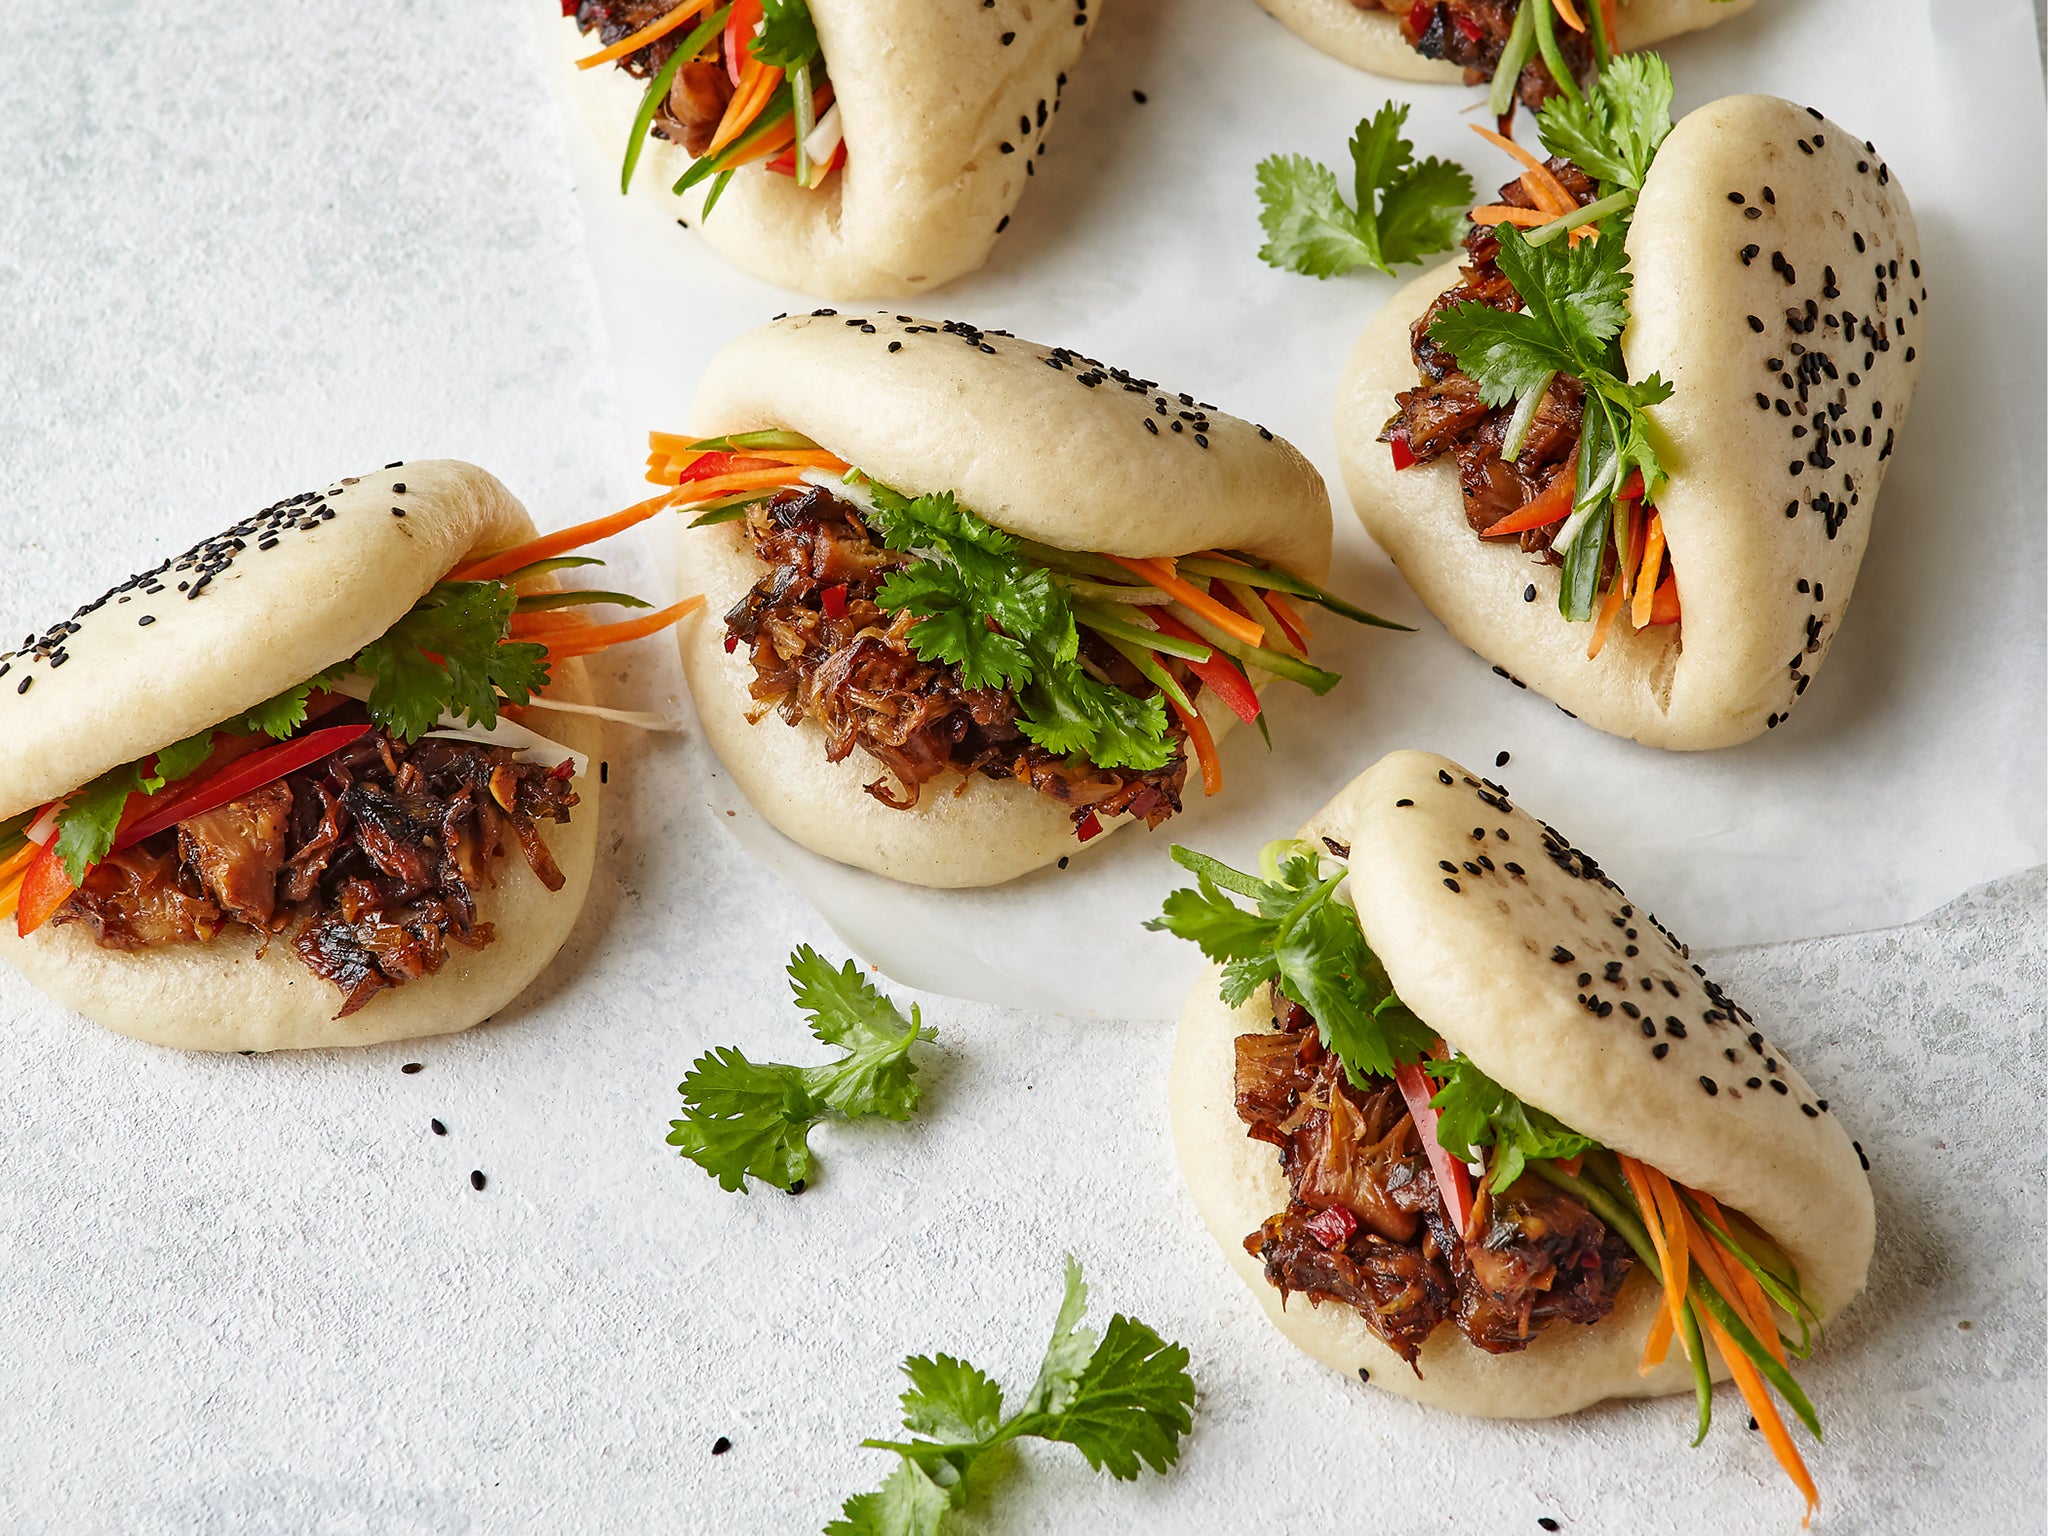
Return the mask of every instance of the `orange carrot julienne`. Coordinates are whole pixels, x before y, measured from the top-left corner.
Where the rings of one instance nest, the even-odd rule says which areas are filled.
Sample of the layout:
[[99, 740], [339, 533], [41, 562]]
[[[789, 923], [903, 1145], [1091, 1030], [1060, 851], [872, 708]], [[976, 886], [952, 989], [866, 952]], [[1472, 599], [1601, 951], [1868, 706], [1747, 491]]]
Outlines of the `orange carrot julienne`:
[[1605, 30], [1610, 51], [1618, 51], [1618, 11], [1617, 0], [1597, 0], [1605, 25]]
[[563, 634], [543, 639], [551, 660], [588, 655], [615, 645], [653, 634], [704, 606], [706, 598], [700, 593], [671, 606], [630, 620], [578, 629], [573, 635]]
[[1571, 510], [1576, 487], [1576, 464], [1568, 461], [1561, 473], [1535, 497], [1521, 508], [1488, 526], [1480, 537], [1490, 538], [1524, 532], [1563, 519]]
[[[1769, 1300], [1756, 1280], [1688, 1210], [1683, 1213], [1689, 1240], [1700, 1256], [1701, 1272], [1781, 1366], [1789, 1363]], [[1711, 1199], [1694, 1190], [1691, 1197], [1704, 1208], [1713, 1204]], [[1725, 1229], [1726, 1218], [1715, 1205], [1709, 1216]]]
[[32, 841], [25, 841], [22, 847], [0, 863], [0, 882], [8, 879], [24, 870], [42, 846]]
[[1524, 165], [1527, 173], [1522, 182], [1534, 198], [1555, 215], [1561, 216], [1576, 211], [1579, 205], [1547, 167], [1526, 149], [1505, 136], [1480, 124], [1469, 124], [1473, 131], [1511, 155]]
[[1553, 0], [1555, 12], [1572, 29], [1583, 34], [1586, 30], [1585, 24], [1574, 8], [1570, 0]]
[[781, 68], [760, 65], [750, 52], [742, 72], [742, 83], [731, 99], [706, 154], [716, 154], [739, 137], [754, 123], [773, 95], [783, 76]]
[[1662, 1364], [1668, 1353], [1669, 1345], [1676, 1333], [1669, 1305], [1660, 1305], [1654, 1315], [1639, 1364], [1639, 1374], [1646, 1375], [1653, 1369]]
[[[1645, 1182], [1657, 1204], [1672, 1262], [1677, 1274], [1679, 1293], [1683, 1296], [1689, 1283], [1693, 1262], [1693, 1246], [1690, 1242], [1681, 1201], [1671, 1181], [1658, 1170], [1644, 1165], [1643, 1171]], [[1674, 1316], [1674, 1325], [1680, 1320]]]
[[686, 507], [744, 490], [762, 490], [793, 486], [800, 483], [799, 469], [795, 465], [770, 469], [741, 471], [683, 483], [675, 493], [679, 505]]
[[1555, 221], [1556, 215], [1545, 210], [1523, 208], [1502, 204], [1480, 205], [1471, 210], [1469, 217], [1474, 223], [1488, 225], [1507, 223], [1523, 228], [1537, 228]]
[[573, 608], [566, 608], [528, 613], [515, 612], [510, 619], [510, 635], [516, 639], [537, 639], [557, 631], [593, 625], [595, 621]]
[[1801, 1527], [1808, 1527], [1821, 1502], [1816, 1486], [1754, 1364], [1732, 1340], [1712, 1316], [1703, 1312], [1700, 1320], [1719, 1351], [1776, 1459], [1806, 1499], [1807, 1509]]
[[1108, 555], [1109, 558], [1158, 589], [1167, 593], [1209, 622], [1248, 645], [1262, 646], [1265, 638], [1263, 627], [1221, 603], [1176, 574], [1166, 560]]
[[1589, 660], [1595, 659], [1604, 648], [1611, 626], [1623, 602], [1621, 583], [1616, 580], [1611, 582], [1604, 598], [1586, 654]]
[[443, 579], [450, 581], [470, 581], [494, 579], [526, 565], [572, 550], [612, 535], [649, 518], [671, 504], [677, 498], [671, 490], [616, 513], [546, 535], [462, 566]]
[[709, 8], [715, 0], [685, 0], [682, 4], [644, 27], [595, 53], [577, 61], [578, 70], [584, 70], [599, 66], [635, 52], [681, 26], [683, 22]]
[[1220, 792], [1223, 786], [1222, 772], [1213, 737], [1199, 709], [1190, 710], [1169, 699], [1169, 703], [1179, 717], [1193, 745], [1200, 769], [1205, 796], [1212, 796]]
[[1657, 581], [1665, 549], [1665, 536], [1660, 515], [1652, 510], [1645, 536], [1642, 558], [1630, 615], [1633, 626], [1639, 630], [1651, 624]]
[[1678, 1268], [1671, 1241], [1665, 1233], [1658, 1206], [1647, 1177], [1650, 1170], [1636, 1160], [1620, 1153], [1617, 1160], [1634, 1197], [1662, 1271], [1665, 1309], [1675, 1332], [1682, 1316], [1685, 1303], [1685, 1278]]
[[734, 168], [768, 158], [789, 148], [795, 140], [795, 120], [793, 114], [780, 127], [769, 130], [757, 144], [745, 152], [734, 157], [728, 164], [729, 168]]

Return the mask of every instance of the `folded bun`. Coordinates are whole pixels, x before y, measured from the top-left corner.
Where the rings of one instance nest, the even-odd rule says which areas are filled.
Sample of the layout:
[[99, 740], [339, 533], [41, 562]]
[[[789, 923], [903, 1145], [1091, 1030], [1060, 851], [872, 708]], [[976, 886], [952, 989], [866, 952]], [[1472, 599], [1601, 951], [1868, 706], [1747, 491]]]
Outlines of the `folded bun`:
[[[531, 539], [536, 529], [522, 506], [491, 474], [446, 459], [395, 465], [281, 501], [107, 594], [46, 633], [0, 682], [0, 728], [11, 744], [0, 764], [0, 814], [13, 814], [76, 789], [101, 773], [216, 725], [344, 660], [384, 633], [464, 558]], [[567, 824], [549, 824], [543, 834], [565, 883], [550, 893], [514, 848], [493, 865], [495, 885], [478, 893], [478, 920], [494, 925], [495, 941], [480, 951], [451, 943], [442, 971], [378, 993], [361, 1011], [337, 1020], [343, 994], [296, 958], [289, 933], [268, 938], [232, 923], [213, 940], [126, 951], [99, 947], [84, 923], [46, 923], [25, 939], [0, 920], [0, 955], [58, 1001], [128, 1036], [181, 1049], [258, 1051], [367, 1043], [464, 1030], [508, 1003], [551, 961], [579, 915], [595, 862], [599, 784], [588, 774], [573, 783], [581, 801]], [[594, 720], [552, 713], [539, 728], [552, 739], [594, 758], [602, 743]], [[574, 704], [591, 702], [582, 662], [557, 662], [548, 694]]]
[[[1262, 7], [1315, 47], [1352, 66], [1389, 78], [1438, 83], [1462, 81], [1464, 72], [1458, 65], [1420, 55], [1403, 37], [1397, 15], [1379, 8], [1372, 0], [1261, 0]], [[1622, 0], [1617, 20], [1620, 47], [1627, 52], [1647, 48], [1669, 37], [1708, 26], [1748, 9], [1756, 0]]]
[[468, 553], [517, 544], [536, 531], [523, 508], [496, 478], [471, 464], [442, 460], [395, 465], [282, 500], [111, 590], [0, 663], [0, 819], [69, 793], [99, 775], [240, 714], [355, 654], [383, 634]]
[[[949, 491], [995, 526], [1062, 548], [1145, 557], [1233, 547], [1319, 582], [1328, 572], [1331, 531], [1327, 492], [1319, 475], [1291, 445], [1256, 426], [1078, 355], [997, 333], [879, 313], [848, 317], [826, 311], [776, 321], [733, 342], [714, 359], [700, 386], [691, 426], [706, 435], [765, 428], [793, 429], [903, 494]], [[860, 751], [830, 764], [821, 727], [809, 720], [792, 728], [771, 713], [754, 725], [753, 668], [744, 652], [725, 653], [722, 617], [764, 573], [738, 524], [677, 533], [678, 590], [707, 595], [706, 608], [677, 626], [682, 660], [706, 738], [752, 803], [787, 836], [834, 859], [919, 885], [961, 887], [1000, 883], [1101, 843], [1077, 844], [1067, 808], [1027, 785], [973, 775], [957, 786], [943, 779], [926, 786], [914, 810], [894, 811], [864, 792], [883, 769]], [[1236, 720], [1206, 689], [1196, 701], [1218, 737]]]
[[[1353, 781], [1300, 834], [1348, 847], [1359, 926], [1405, 1004], [1490, 1078], [1572, 1128], [1742, 1212], [1786, 1252], [1823, 1319], [1831, 1318], [1862, 1289], [1874, 1244], [1874, 1215], [1869, 1183], [1848, 1133], [1750, 1015], [1692, 967], [1686, 950], [1599, 871], [1597, 864], [1486, 781], [1433, 754], [1395, 752]], [[1447, 1323], [1430, 1336], [1419, 1357], [1420, 1379], [1346, 1307], [1294, 1297], [1286, 1308], [1241, 1240], [1290, 1201], [1276, 1149], [1248, 1137], [1233, 1108], [1234, 1036], [1272, 1027], [1262, 994], [1234, 1012], [1218, 1001], [1214, 973], [1199, 982], [1182, 1017], [1171, 1083], [1175, 1140], [1190, 1189], [1210, 1229], [1278, 1326], [1308, 1353], [1348, 1372], [1368, 1366], [1374, 1386], [1461, 1412], [1502, 1417], [1549, 1417], [1605, 1399], [1685, 1390], [1691, 1378], [1677, 1350], [1648, 1378], [1636, 1372], [1657, 1292], [1639, 1265], [1608, 1318], [1592, 1326], [1552, 1323], [1525, 1352], [1489, 1356]], [[1493, 868], [1476, 864], [1475, 828]]]
[[1627, 241], [1635, 281], [1622, 349], [1634, 380], [1661, 373], [1673, 397], [1649, 411], [1671, 479], [1658, 503], [1683, 610], [1681, 623], [1636, 630], [1617, 622], [1598, 658], [1586, 658], [1592, 625], [1565, 622], [1557, 611], [1558, 568], [1533, 561], [1512, 541], [1482, 542], [1466, 523], [1455, 463], [1448, 457], [1397, 472], [1378, 434], [1395, 411], [1394, 394], [1417, 383], [1408, 327], [1457, 275], [1449, 264], [1410, 285], [1371, 322], [1353, 350], [1339, 394], [1335, 427], [1346, 484], [1358, 516], [1454, 637], [1598, 728], [1660, 747], [1703, 750], [1741, 742], [1783, 722], [1826, 656], [1852, 591], [1880, 486], [1917, 379], [1925, 300], [1915, 225], [1904, 195], [1876, 153], [1827, 119], [1777, 98], [1745, 95], [1703, 106], [1678, 123], [1653, 161]]
[[[843, 129], [848, 161], [817, 190], [804, 190], [759, 162], [740, 168], [707, 218], [708, 180], [678, 198], [670, 190], [692, 163], [680, 146], [650, 137], [643, 148], [630, 193], [669, 222], [678, 217], [732, 264], [768, 282], [824, 297], [893, 297], [925, 293], [982, 265], [1016, 207], [1098, 9], [1066, 0], [934, 5], [927, 0], [811, 0], [810, 7]], [[566, 61], [594, 53], [600, 44], [565, 17], [554, 23], [581, 111], [612, 165], [620, 164], [647, 84], [610, 64], [577, 72]]]

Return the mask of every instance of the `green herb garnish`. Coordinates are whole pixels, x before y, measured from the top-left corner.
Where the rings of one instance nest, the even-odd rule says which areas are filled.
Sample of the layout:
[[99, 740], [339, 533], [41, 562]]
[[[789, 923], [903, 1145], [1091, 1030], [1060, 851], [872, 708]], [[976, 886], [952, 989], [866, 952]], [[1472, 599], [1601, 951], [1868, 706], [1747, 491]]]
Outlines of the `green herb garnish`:
[[1353, 163], [1355, 207], [1345, 202], [1336, 173], [1303, 155], [1274, 155], [1257, 167], [1262, 226], [1268, 238], [1258, 254], [1270, 265], [1323, 278], [1366, 266], [1391, 276], [1395, 267], [1455, 247], [1474, 194], [1471, 178], [1459, 164], [1432, 157], [1416, 162], [1411, 142], [1399, 134], [1410, 109], [1390, 102], [1358, 124], [1349, 146]]
[[1081, 1325], [1088, 1298], [1080, 1266], [1067, 1260], [1064, 1298], [1039, 1373], [1018, 1411], [1004, 1418], [1002, 1388], [968, 1361], [945, 1355], [910, 1357], [901, 1367], [910, 1384], [901, 1397], [908, 1440], [865, 1440], [864, 1446], [895, 1452], [901, 1459], [878, 1491], [849, 1497], [839, 1518], [825, 1526], [826, 1536], [935, 1536], [949, 1512], [966, 1506], [971, 1478], [990, 1451], [1026, 1437], [1071, 1445], [1096, 1469], [1124, 1481], [1137, 1478], [1141, 1465], [1162, 1473], [1178, 1461], [1181, 1437], [1191, 1431], [1194, 1390], [1186, 1348], [1166, 1342], [1152, 1328], [1120, 1313], [1099, 1336]]
[[812, 1163], [807, 1137], [812, 1126], [824, 1118], [906, 1120], [920, 1102], [911, 1045], [936, 1038], [913, 1005], [909, 1021], [848, 962], [837, 971], [807, 945], [793, 952], [788, 967], [797, 1006], [810, 1017], [813, 1035], [845, 1052], [837, 1061], [813, 1067], [751, 1062], [737, 1048], [719, 1048], [697, 1059], [679, 1087], [685, 1109], [666, 1140], [732, 1192], [743, 1191], [750, 1176], [793, 1191], [809, 1180]]
[[1437, 1142], [1465, 1163], [1484, 1162], [1482, 1148], [1498, 1148], [1490, 1164], [1492, 1189], [1499, 1194], [1520, 1178], [1529, 1160], [1569, 1158], [1595, 1148], [1599, 1143], [1570, 1129], [1545, 1112], [1525, 1103], [1481, 1072], [1467, 1057], [1425, 1061], [1423, 1071], [1443, 1084], [1429, 1102], [1438, 1111]]

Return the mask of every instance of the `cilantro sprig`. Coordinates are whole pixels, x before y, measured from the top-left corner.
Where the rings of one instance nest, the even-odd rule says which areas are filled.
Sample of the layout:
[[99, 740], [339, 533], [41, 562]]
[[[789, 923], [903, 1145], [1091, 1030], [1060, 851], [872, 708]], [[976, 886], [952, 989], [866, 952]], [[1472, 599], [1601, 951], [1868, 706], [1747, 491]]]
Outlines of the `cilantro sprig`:
[[1191, 1431], [1194, 1390], [1186, 1348], [1166, 1341], [1144, 1323], [1117, 1313], [1100, 1335], [1083, 1325], [1088, 1293], [1078, 1262], [1067, 1259], [1064, 1297], [1038, 1375], [1017, 1410], [1005, 1418], [1002, 1389], [974, 1364], [948, 1355], [912, 1356], [901, 1367], [910, 1384], [900, 1398], [908, 1440], [866, 1439], [864, 1446], [892, 1451], [901, 1459], [879, 1490], [846, 1499], [841, 1516], [824, 1527], [826, 1536], [935, 1536], [947, 1515], [968, 1503], [971, 1477], [995, 1449], [1025, 1437], [1072, 1445], [1095, 1470], [1133, 1481], [1143, 1466], [1162, 1473], [1178, 1461], [1181, 1437]]
[[[1166, 898], [1162, 915], [1145, 925], [1195, 942], [1211, 960], [1223, 964], [1221, 996], [1231, 1008], [1243, 1004], [1260, 986], [1271, 984], [1314, 1017], [1323, 1045], [1338, 1057], [1353, 1085], [1363, 1086], [1369, 1078], [1391, 1076], [1398, 1065], [1423, 1059], [1437, 1035], [1398, 999], [1381, 961], [1368, 946], [1354, 911], [1336, 895], [1349, 870], [1324, 877], [1316, 848], [1304, 842], [1288, 841], [1267, 845], [1260, 876], [1245, 874], [1199, 852], [1176, 845], [1171, 856], [1197, 876], [1197, 888], [1176, 890]], [[1240, 907], [1226, 892], [1247, 898], [1252, 908]]]
[[1520, 1177], [1531, 1159], [1555, 1160], [1573, 1157], [1599, 1147], [1594, 1139], [1576, 1133], [1545, 1112], [1527, 1104], [1487, 1076], [1466, 1057], [1424, 1062], [1424, 1070], [1442, 1085], [1429, 1101], [1438, 1112], [1437, 1140], [1439, 1144], [1467, 1163], [1486, 1161], [1480, 1149], [1497, 1148], [1491, 1163], [1491, 1186], [1498, 1194]]
[[873, 480], [866, 481], [871, 529], [886, 547], [921, 557], [888, 577], [877, 596], [881, 608], [920, 616], [907, 638], [920, 659], [957, 664], [968, 687], [1010, 687], [1021, 705], [1018, 728], [1049, 752], [1083, 755], [1098, 766], [1149, 770], [1166, 766], [1179, 748], [1168, 730], [1165, 704], [1157, 694], [1143, 699], [1090, 676], [1081, 668], [1078, 625], [1066, 594], [1046, 569], [1021, 554], [1018, 540], [959, 505], [950, 491], [909, 498]]
[[[1516, 422], [1525, 422], [1559, 373], [1583, 383], [1585, 399], [1572, 511], [1551, 538], [1551, 548], [1562, 554], [1559, 609], [1569, 621], [1592, 619], [1610, 535], [1621, 559], [1630, 557], [1614, 510], [1617, 496], [1639, 472], [1643, 504], [1654, 504], [1667, 476], [1646, 409], [1670, 398], [1672, 387], [1657, 374], [1630, 381], [1618, 340], [1628, 321], [1631, 277], [1625, 243], [1627, 221], [1657, 148], [1670, 130], [1671, 77], [1661, 58], [1647, 54], [1618, 58], [1579, 99], [1553, 98], [1538, 117], [1544, 146], [1599, 178], [1601, 196], [1575, 213], [1525, 235], [1509, 224], [1497, 228], [1497, 264], [1523, 302], [1523, 310], [1511, 314], [1474, 301], [1451, 306], [1431, 324], [1430, 334], [1478, 384], [1484, 402], [1497, 409], [1518, 403]], [[1603, 218], [1601, 238], [1576, 244], [1560, 236]]]
[[1335, 171], [1302, 155], [1273, 155], [1257, 166], [1262, 226], [1268, 238], [1258, 254], [1270, 265], [1324, 279], [1365, 266], [1391, 276], [1395, 267], [1453, 247], [1458, 241], [1464, 216], [1473, 199], [1472, 179], [1460, 165], [1437, 158], [1413, 159], [1413, 143], [1400, 134], [1410, 108], [1390, 102], [1359, 123], [1350, 142], [1355, 206], [1346, 203]]
[[810, 1017], [812, 1033], [822, 1042], [843, 1049], [837, 1061], [809, 1067], [753, 1062], [735, 1047], [718, 1048], [697, 1059], [679, 1087], [685, 1107], [666, 1140], [731, 1192], [744, 1191], [751, 1176], [795, 1193], [810, 1179], [812, 1163], [807, 1135], [824, 1118], [907, 1120], [921, 1101], [910, 1046], [937, 1038], [934, 1030], [923, 1026], [915, 1004], [907, 1022], [891, 1001], [864, 979], [851, 961], [836, 970], [807, 944], [794, 951], [787, 968], [797, 1006]]
[[748, 51], [762, 64], [792, 72], [808, 65], [818, 57], [820, 47], [813, 18], [806, 0], [762, 0], [762, 21]]

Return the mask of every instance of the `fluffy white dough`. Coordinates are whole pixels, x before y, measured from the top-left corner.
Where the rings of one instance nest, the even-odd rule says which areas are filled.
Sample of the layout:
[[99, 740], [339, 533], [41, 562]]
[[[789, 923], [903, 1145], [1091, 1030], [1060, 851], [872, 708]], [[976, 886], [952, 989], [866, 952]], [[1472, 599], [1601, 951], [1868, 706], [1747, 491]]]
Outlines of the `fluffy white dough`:
[[[1457, 65], [1421, 56], [1402, 36], [1399, 19], [1370, 0], [1258, 0], [1263, 8], [1315, 47], [1347, 64], [1386, 77], [1430, 83], [1459, 82], [1464, 71]], [[1748, 9], [1756, 0], [1622, 0], [1617, 20], [1621, 48], [1630, 51], [1651, 47], [1671, 36], [1706, 27]]]
[[[486, 471], [454, 460], [394, 465], [283, 501], [117, 590], [46, 635], [43, 652], [13, 658], [14, 674], [37, 679], [27, 694], [0, 692], [0, 728], [12, 745], [0, 769], [1, 803], [16, 812], [222, 721], [341, 661], [387, 631], [427, 589], [470, 555], [518, 544], [536, 532], [523, 507]], [[379, 994], [350, 1018], [334, 1019], [342, 994], [296, 959], [287, 933], [270, 939], [233, 925], [213, 941], [125, 952], [98, 947], [83, 924], [47, 924], [26, 939], [0, 921], [0, 955], [56, 1000], [126, 1035], [184, 1049], [257, 1051], [367, 1043], [464, 1030], [511, 1001], [552, 959], [580, 914], [594, 864], [598, 821], [598, 778], [587, 774], [573, 782], [581, 802], [566, 825], [542, 824], [542, 833], [565, 878], [561, 891], [546, 891], [515, 846], [495, 865], [497, 884], [479, 897], [479, 919], [494, 924], [496, 941], [479, 952], [451, 943], [443, 971]], [[602, 734], [589, 717], [549, 712], [533, 722], [541, 733], [596, 759]], [[591, 702], [582, 664], [558, 663], [548, 695], [570, 702]]]
[[[649, 138], [629, 193], [668, 221], [680, 216], [724, 258], [767, 282], [828, 298], [920, 295], [982, 265], [1023, 194], [1027, 172], [1053, 122], [1065, 82], [1092, 29], [1099, 6], [1060, 0], [992, 0], [992, 4], [933, 4], [928, 0], [812, 0], [811, 10], [844, 128], [848, 160], [819, 190], [804, 190], [757, 162], [738, 171], [708, 218], [703, 213], [708, 181], [677, 199], [670, 189], [692, 164], [679, 145]], [[571, 63], [601, 46], [566, 17], [552, 21], [582, 114], [613, 165], [621, 162], [646, 85], [611, 64], [577, 72]], [[560, 17], [553, 0], [533, 2]]]
[[[1356, 779], [1299, 834], [1348, 846], [1360, 926], [1404, 1002], [1490, 1077], [1568, 1125], [1744, 1213], [1786, 1251], [1823, 1318], [1835, 1316], [1862, 1288], [1874, 1244], [1874, 1215], [1869, 1183], [1848, 1133], [1744, 1010], [1692, 969], [1685, 950], [1599, 873], [1595, 862], [1510, 801], [1502, 788], [1430, 753], [1395, 752]], [[1198, 983], [1181, 1018], [1171, 1085], [1174, 1137], [1191, 1193], [1213, 1235], [1281, 1330], [1310, 1354], [1348, 1372], [1367, 1365], [1373, 1385], [1460, 1412], [1503, 1417], [1550, 1417], [1605, 1399], [1683, 1391], [1691, 1378], [1676, 1352], [1647, 1378], [1636, 1367], [1656, 1298], [1644, 1275], [1631, 1275], [1612, 1316], [1595, 1326], [1554, 1326], [1521, 1354], [1486, 1355], [1445, 1325], [1424, 1346], [1419, 1379], [1346, 1308], [1294, 1298], [1285, 1309], [1241, 1240], [1289, 1201], [1276, 1150], [1247, 1136], [1233, 1108], [1234, 1037], [1272, 1027], [1260, 997], [1233, 1012], [1220, 1003], [1213, 970]]]
[[1417, 383], [1408, 327], [1457, 276], [1450, 264], [1413, 282], [1371, 321], [1352, 352], [1336, 404], [1336, 434], [1347, 488], [1360, 519], [1421, 597], [1458, 640], [1598, 728], [1667, 749], [1708, 749], [1742, 742], [1784, 721], [1825, 658], [1854, 587], [1880, 485], [1915, 386], [1927, 300], [1908, 202], [1877, 154], [1824, 117], [1777, 98], [1745, 95], [1691, 112], [1668, 137], [1647, 178], [1628, 240], [1635, 285], [1623, 350], [1632, 379], [1660, 373], [1675, 393], [1650, 413], [1671, 480], [1659, 504], [1683, 609], [1681, 623], [1636, 631], [1618, 621], [1598, 659], [1586, 658], [1591, 625], [1565, 623], [1557, 613], [1558, 568], [1536, 563], [1508, 541], [1482, 543], [1467, 526], [1451, 459], [1396, 472], [1378, 435], [1395, 410], [1394, 394]]
[[[1255, 426], [1079, 356], [996, 334], [888, 315], [840, 316], [825, 312], [777, 321], [731, 343], [706, 371], [693, 414], [693, 429], [705, 435], [771, 427], [798, 431], [906, 495], [949, 490], [996, 525], [1062, 548], [1145, 556], [1235, 547], [1318, 581], [1327, 574], [1331, 534], [1327, 492], [1318, 474], [1290, 445]], [[998, 884], [1097, 844], [1077, 844], [1066, 812], [1048, 797], [1015, 782], [935, 780], [908, 813], [886, 808], [862, 787], [883, 775], [881, 765], [858, 750], [838, 765], [826, 761], [823, 731], [812, 722], [793, 728], [762, 708], [747, 692], [754, 673], [746, 655], [724, 653], [721, 617], [764, 573], [734, 525], [677, 532], [678, 590], [707, 594], [706, 608], [677, 627], [682, 661], [707, 739], [753, 804], [787, 836], [836, 860], [919, 885], [953, 887]], [[1197, 701], [1218, 739], [1235, 720], [1206, 690]]]

